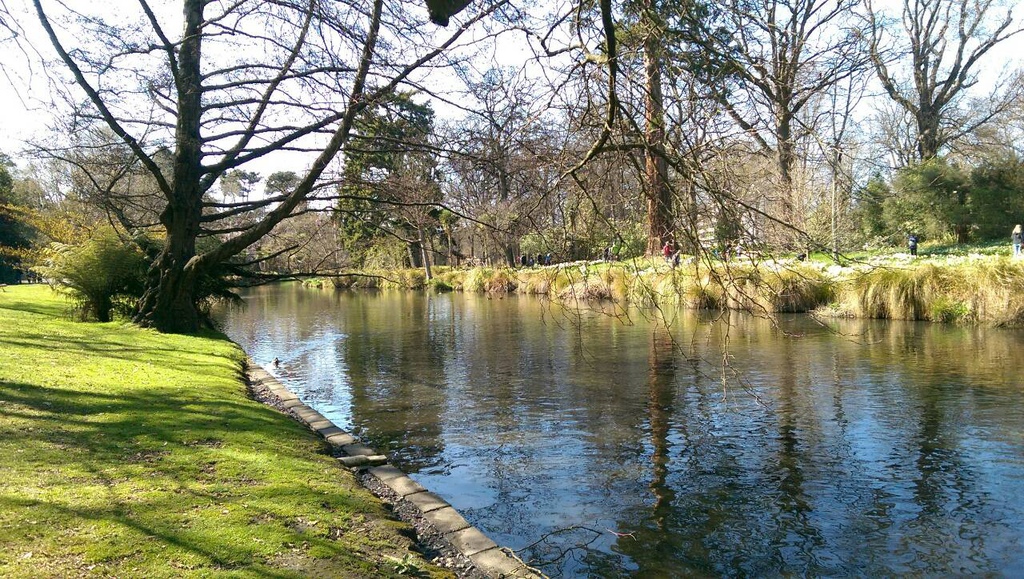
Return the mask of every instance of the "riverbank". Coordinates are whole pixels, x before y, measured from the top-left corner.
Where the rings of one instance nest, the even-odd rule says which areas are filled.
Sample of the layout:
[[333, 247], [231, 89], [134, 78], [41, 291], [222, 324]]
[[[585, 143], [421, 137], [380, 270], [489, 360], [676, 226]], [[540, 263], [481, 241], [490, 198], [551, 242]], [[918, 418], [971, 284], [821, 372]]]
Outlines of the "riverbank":
[[103, 575], [108, 576], [204, 576], [220, 574], [290, 577], [327, 576], [339, 577], [452, 576], [450, 572], [428, 564], [416, 551], [411, 527], [394, 519], [387, 509], [327, 452], [325, 442], [285, 415], [248, 397], [242, 375], [243, 351], [219, 335], [185, 336], [165, 335], [118, 323], [74, 323], [65, 316], [66, 302], [43, 286], [9, 286], [0, 291], [0, 480], [0, 577]]
[[305, 282], [314, 287], [396, 288], [540, 295], [567, 302], [610, 301], [620, 305], [634, 304], [643, 306], [670, 303], [693, 309], [738, 309], [757, 313], [812, 312], [820, 316], [989, 324], [1000, 326], [1024, 326], [1024, 260], [1003, 255], [965, 254], [926, 257], [892, 254], [845, 261], [843, 266], [825, 260], [767, 259], [747, 256], [726, 261], [714, 259], [687, 259], [675, 267], [660, 259], [639, 259], [622, 262], [576, 262], [542, 267], [510, 268], [434, 268], [434, 279], [427, 280], [422, 270], [371, 272], [331, 279], [323, 278]]

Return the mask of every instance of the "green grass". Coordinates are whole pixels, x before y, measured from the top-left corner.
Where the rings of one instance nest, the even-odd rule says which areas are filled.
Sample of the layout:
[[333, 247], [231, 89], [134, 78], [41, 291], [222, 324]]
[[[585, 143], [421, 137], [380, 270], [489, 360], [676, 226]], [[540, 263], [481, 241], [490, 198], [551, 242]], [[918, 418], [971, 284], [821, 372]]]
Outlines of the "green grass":
[[[165, 335], [120, 323], [92, 324], [70, 322], [66, 303], [43, 286], [13, 286], [0, 293], [0, 577], [122, 576], [341, 577], [397, 576], [411, 548], [408, 527], [391, 519], [382, 505], [326, 454], [323, 442], [285, 415], [246, 397], [240, 371], [243, 354], [235, 345], [212, 333], [196, 337]], [[411, 560], [433, 575], [448, 575], [415, 557]]]

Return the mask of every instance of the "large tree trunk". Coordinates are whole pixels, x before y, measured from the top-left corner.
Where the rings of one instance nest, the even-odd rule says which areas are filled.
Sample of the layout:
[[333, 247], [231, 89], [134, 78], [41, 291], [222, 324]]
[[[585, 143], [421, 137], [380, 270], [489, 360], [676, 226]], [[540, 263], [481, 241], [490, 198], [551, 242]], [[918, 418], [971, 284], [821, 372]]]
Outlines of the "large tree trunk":
[[147, 289], [143, 295], [135, 321], [142, 326], [152, 327], [162, 332], [171, 333], [195, 333], [200, 327], [200, 318], [196, 301], [194, 272], [183, 266], [192, 258], [185, 259], [189, 252], [181, 247], [172, 247], [170, 242], [150, 269]]
[[[796, 164], [795, 146], [792, 133], [792, 116], [786, 112], [778, 114], [776, 130], [778, 135], [777, 152], [777, 163], [780, 179], [780, 212], [778, 216], [781, 221], [793, 227], [802, 228], [801, 216], [797, 210], [796, 195], [794, 184], [793, 170]], [[787, 231], [783, 235], [785, 243], [793, 241], [791, 233]], [[777, 103], [781, 109], [789, 108], [790, 103], [783, 101]]]
[[513, 268], [516, 266], [516, 252], [517, 244], [511, 242], [507, 242], [504, 246], [504, 254], [506, 265]]
[[[201, 206], [196, 202], [183, 206], [169, 206], [162, 217], [167, 233], [164, 247], [150, 268], [146, 286], [135, 320], [138, 324], [169, 333], [194, 333], [200, 328], [201, 322], [198, 310], [196, 291], [197, 272], [195, 268], [196, 240], [200, 226]], [[186, 194], [181, 194], [181, 198], [187, 198]], [[184, 184], [184, 180], [176, 182]], [[176, 187], [175, 192], [180, 193]]]
[[425, 273], [426, 280], [432, 280], [432, 275], [430, 253], [428, 249], [422, 225], [418, 226], [417, 229], [419, 248], [420, 248], [422, 263]]
[[932, 110], [932, 108], [926, 105], [922, 105], [916, 116], [918, 132], [918, 152], [920, 161], [926, 161], [937, 157], [941, 146], [941, 140], [939, 134], [940, 115]]
[[654, 16], [653, 0], [645, 0], [642, 21], [645, 30], [644, 51], [645, 81], [646, 86], [645, 105], [646, 140], [645, 157], [645, 173], [648, 201], [647, 218], [648, 232], [647, 255], [658, 255], [666, 239], [670, 239], [672, 231], [672, 199], [667, 179], [667, 162], [665, 156], [665, 136], [664, 105], [661, 81], [662, 76], [661, 69], [662, 63], [661, 30]]
[[202, 111], [201, 58], [201, 28], [203, 21], [203, 0], [186, 0], [184, 4], [185, 34], [178, 55], [178, 74], [176, 85], [178, 96], [177, 120], [173, 172], [174, 177], [166, 208], [161, 215], [161, 221], [166, 231], [164, 248], [151, 266], [147, 283], [135, 320], [138, 324], [169, 333], [193, 333], [199, 330], [200, 324], [196, 292], [197, 273], [195, 269], [196, 240], [200, 231], [202, 211], [201, 166], [202, 153], [200, 128]]

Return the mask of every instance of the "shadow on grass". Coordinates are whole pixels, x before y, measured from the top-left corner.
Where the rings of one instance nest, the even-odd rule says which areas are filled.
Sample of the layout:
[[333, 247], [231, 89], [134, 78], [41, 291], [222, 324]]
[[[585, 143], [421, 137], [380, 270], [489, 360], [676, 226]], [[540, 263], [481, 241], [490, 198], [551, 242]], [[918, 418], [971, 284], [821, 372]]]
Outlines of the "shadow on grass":
[[[204, 564], [226, 571], [245, 569], [260, 577], [276, 578], [295, 577], [296, 573], [270, 568], [270, 561], [255, 561], [253, 553], [233, 546], [214, 533], [190, 533], [172, 532], [167, 529], [148, 524], [137, 517], [133, 517], [119, 505], [110, 505], [106, 508], [100, 509], [75, 508], [50, 501], [30, 500], [7, 496], [0, 496], [0, 508], [8, 510], [20, 510], [33, 513], [38, 518], [54, 517], [63, 520], [69, 520], [112, 523], [121, 527], [133, 530], [147, 539], [154, 539], [165, 545], [170, 545], [185, 553], [200, 557]], [[174, 504], [167, 504], [162, 509], [173, 509]]]
[[[72, 355], [78, 353], [99, 359], [133, 362], [140, 364], [150, 364], [175, 371], [182, 370], [204, 374], [210, 374], [212, 378], [216, 379], [216, 373], [208, 371], [231, 368], [241, 372], [237, 362], [225, 356], [217, 358], [215, 362], [201, 361], [212, 357], [208, 348], [184, 348], [158, 347], [148, 343], [134, 345], [128, 340], [121, 342], [96, 336], [94, 340], [87, 336], [76, 337], [70, 336], [53, 337], [40, 333], [24, 333], [16, 337], [6, 337], [0, 334], [0, 348], [12, 348], [19, 347], [28, 349], [57, 350], [63, 355]], [[187, 361], [187, 367], [182, 364]]]
[[217, 398], [209, 392], [176, 388], [153, 388], [114, 393], [74, 390], [29, 384], [0, 381], [0, 401], [3, 405], [0, 417], [28, 419], [48, 426], [30, 431], [7, 433], [15, 439], [36, 438], [49, 443], [72, 447], [96, 457], [117, 458], [125, 442], [137, 442], [141, 437], [155, 443], [193, 444], [198, 440], [209, 440], [211, 433], [248, 433], [261, 436], [276, 436], [306, 432], [300, 425], [283, 417], [277, 410], [239, 396], [237, 400]]
[[31, 313], [64, 320], [71, 320], [73, 317], [70, 304], [52, 301], [48, 302], [41, 302], [32, 299], [6, 298], [0, 304], [0, 311], [6, 310]]
[[85, 521], [104, 521], [192, 554], [178, 561], [201, 558], [202, 564], [227, 570], [244, 567], [262, 577], [297, 576], [274, 567], [272, 559], [301, 545], [315, 544], [332, 559], [354, 557], [321, 529], [312, 535], [294, 522], [301, 512], [312, 508], [312, 518], [324, 517], [322, 509], [343, 512], [374, 512], [375, 508], [323, 469], [334, 468], [333, 462], [308, 461], [306, 452], [327, 452], [326, 446], [303, 427], [271, 408], [239, 396], [237, 400], [215, 400], [208, 395], [194, 396], [187, 390], [157, 389], [120, 394], [76, 391], [0, 380], [0, 456], [5, 472], [5, 490], [0, 499], [0, 520], [49, 519], [47, 535], [34, 538], [15, 528], [0, 533], [8, 547], [65, 540], [68, 535], [77, 551], [91, 550], [139, 560], [134, 550], [143, 549], [151, 558], [158, 547], [112, 530], [113, 538], [68, 530], [90, 527]]
[[[365, 565], [360, 553], [373, 553], [371, 538], [336, 539], [348, 520], [365, 516], [386, 517], [383, 511], [329, 455], [327, 445], [298, 423], [243, 394], [240, 352], [215, 331], [196, 336], [170, 336], [118, 324], [71, 324], [59, 318], [51, 301], [38, 304], [15, 295], [0, 298], [0, 446], [0, 570], [35, 572], [54, 564], [72, 574], [79, 559], [102, 563], [105, 573], [131, 573], [134, 566], [174, 573], [165, 560], [206, 573], [239, 569], [246, 575], [272, 577], [303, 576], [303, 569], [319, 571], [325, 576], [351, 576]], [[13, 562], [12, 555], [34, 550], [40, 557]], [[51, 563], [43, 563], [42, 552], [51, 557]]]

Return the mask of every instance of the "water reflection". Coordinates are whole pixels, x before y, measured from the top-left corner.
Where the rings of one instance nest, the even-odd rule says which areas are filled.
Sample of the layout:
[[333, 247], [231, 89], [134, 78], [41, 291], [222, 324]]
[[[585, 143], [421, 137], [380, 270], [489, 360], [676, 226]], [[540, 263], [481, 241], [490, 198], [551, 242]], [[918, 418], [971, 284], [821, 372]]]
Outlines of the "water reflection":
[[[1017, 498], [1024, 489], [1024, 389], [1014, 355], [1023, 344], [1019, 331], [844, 320], [824, 329], [803, 315], [788, 318], [779, 332], [764, 320], [732, 313], [723, 320], [680, 312], [668, 327], [631, 311], [628, 319], [603, 313], [569, 311], [540, 300], [454, 295], [320, 293], [279, 286], [253, 291], [247, 308], [221, 312], [226, 331], [262, 363], [280, 357], [282, 378], [312, 406], [392, 456], [421, 483], [444, 496], [490, 536], [536, 560], [553, 562], [544, 569], [553, 576], [636, 576], [826, 574], [1013, 574], [1024, 569], [1024, 511]], [[735, 374], [723, 373], [721, 362], [726, 353]]]

